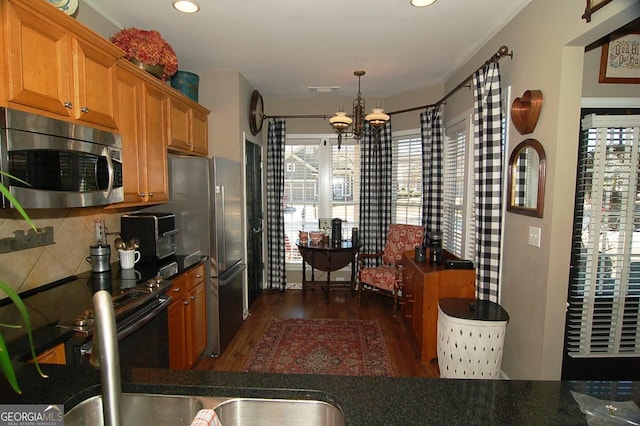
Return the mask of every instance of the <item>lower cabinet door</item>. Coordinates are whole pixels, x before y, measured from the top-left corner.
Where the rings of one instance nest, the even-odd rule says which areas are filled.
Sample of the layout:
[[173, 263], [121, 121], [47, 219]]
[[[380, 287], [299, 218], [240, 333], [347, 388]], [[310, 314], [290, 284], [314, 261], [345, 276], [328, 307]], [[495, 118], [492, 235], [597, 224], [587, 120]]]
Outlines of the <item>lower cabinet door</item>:
[[169, 365], [171, 369], [188, 369], [187, 352], [187, 336], [186, 332], [187, 316], [187, 306], [184, 298], [178, 298], [168, 308], [168, 324], [169, 340]]
[[189, 368], [193, 366], [195, 362], [206, 347], [206, 318], [205, 314], [206, 308], [205, 299], [204, 282], [201, 282], [189, 291], [189, 318], [190, 322], [189, 329], [190, 336], [189, 353]]

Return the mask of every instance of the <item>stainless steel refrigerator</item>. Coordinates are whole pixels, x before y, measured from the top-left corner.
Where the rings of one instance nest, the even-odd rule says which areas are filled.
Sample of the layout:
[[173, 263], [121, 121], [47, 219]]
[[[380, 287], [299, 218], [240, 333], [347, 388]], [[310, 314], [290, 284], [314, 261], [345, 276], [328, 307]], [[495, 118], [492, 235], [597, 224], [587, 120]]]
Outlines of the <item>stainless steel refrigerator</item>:
[[176, 238], [178, 257], [198, 253], [208, 256], [207, 268], [209, 273], [206, 296], [207, 312], [207, 347], [204, 355], [219, 356], [243, 323], [244, 279], [246, 265], [243, 258], [242, 205], [243, 188], [241, 163], [235, 161], [215, 157], [211, 159], [189, 156], [169, 155], [168, 165], [170, 202], [147, 210], [169, 211], [175, 214], [177, 227], [179, 231]]

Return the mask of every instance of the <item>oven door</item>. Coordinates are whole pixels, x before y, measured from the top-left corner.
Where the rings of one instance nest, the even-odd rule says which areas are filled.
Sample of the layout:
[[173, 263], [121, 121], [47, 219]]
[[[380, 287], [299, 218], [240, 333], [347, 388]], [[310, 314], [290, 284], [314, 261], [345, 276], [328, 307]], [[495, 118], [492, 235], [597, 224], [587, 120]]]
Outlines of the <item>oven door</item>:
[[[145, 368], [169, 368], [168, 312], [168, 307], [172, 297], [162, 297], [156, 299], [153, 303], [146, 305], [139, 310], [122, 320], [118, 320], [116, 324], [120, 363], [122, 368], [130, 368], [134, 367]], [[91, 340], [82, 346], [81, 351], [84, 355], [81, 359], [80, 363], [88, 366], [92, 345]]]

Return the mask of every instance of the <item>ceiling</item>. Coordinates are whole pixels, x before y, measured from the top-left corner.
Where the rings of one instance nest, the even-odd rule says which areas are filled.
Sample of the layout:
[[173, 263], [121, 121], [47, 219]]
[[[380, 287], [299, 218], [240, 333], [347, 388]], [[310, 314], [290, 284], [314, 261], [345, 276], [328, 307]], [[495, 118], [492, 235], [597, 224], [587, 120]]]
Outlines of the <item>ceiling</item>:
[[182, 70], [236, 70], [265, 95], [284, 97], [306, 97], [312, 94], [308, 87], [340, 86], [339, 90], [331, 94], [321, 93], [315, 96], [353, 96], [357, 89], [357, 79], [352, 73], [360, 68], [367, 73], [362, 79], [363, 95], [381, 98], [422, 87], [443, 83], [531, 0], [475, 0], [439, 0], [430, 7], [415, 8], [406, 0], [326, 0], [322, 1], [280, 0], [269, 2], [262, 0], [196, 0], [202, 9], [194, 15], [178, 13], [169, 0], [85, 0], [85, 2], [119, 27], [133, 27], [158, 30], [175, 50]]

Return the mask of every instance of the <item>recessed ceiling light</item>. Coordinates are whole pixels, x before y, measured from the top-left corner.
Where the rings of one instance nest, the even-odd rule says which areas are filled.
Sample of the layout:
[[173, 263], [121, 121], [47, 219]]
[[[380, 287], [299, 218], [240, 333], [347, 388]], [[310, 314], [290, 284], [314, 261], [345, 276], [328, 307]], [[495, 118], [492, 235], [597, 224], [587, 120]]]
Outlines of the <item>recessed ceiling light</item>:
[[412, 5], [416, 7], [425, 7], [435, 3], [436, 0], [410, 0], [411, 5]]
[[173, 3], [173, 7], [179, 11], [185, 13], [195, 13], [199, 11], [199, 6], [195, 3], [193, 1], [185, 0], [174, 0]]

